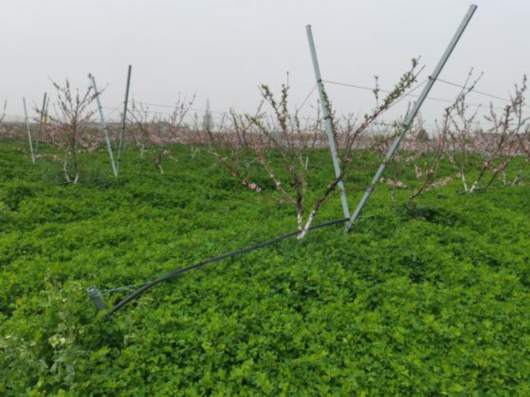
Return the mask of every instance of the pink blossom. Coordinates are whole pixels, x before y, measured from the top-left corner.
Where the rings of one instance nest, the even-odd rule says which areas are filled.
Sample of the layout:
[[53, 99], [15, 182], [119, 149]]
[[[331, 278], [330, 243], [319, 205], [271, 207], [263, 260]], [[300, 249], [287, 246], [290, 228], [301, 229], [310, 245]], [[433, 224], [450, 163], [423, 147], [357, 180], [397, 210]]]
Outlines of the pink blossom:
[[160, 137], [152, 135], [153, 136], [149, 136], [150, 140], [151, 140], [152, 144], [156, 145], [160, 145], [163, 144], [163, 140]]

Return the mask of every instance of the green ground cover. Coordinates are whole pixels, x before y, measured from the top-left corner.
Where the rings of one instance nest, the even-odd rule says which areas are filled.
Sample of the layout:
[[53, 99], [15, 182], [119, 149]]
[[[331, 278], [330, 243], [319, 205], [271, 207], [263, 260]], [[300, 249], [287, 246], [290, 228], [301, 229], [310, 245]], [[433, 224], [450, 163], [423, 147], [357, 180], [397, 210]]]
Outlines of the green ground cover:
[[[156, 287], [108, 320], [97, 313], [85, 290], [93, 284], [102, 290], [143, 283], [187, 264], [263, 241], [296, 228], [292, 208], [270, 204], [219, 168], [203, 150], [193, 160], [187, 147], [172, 150], [177, 162], [166, 161], [166, 175], [158, 175], [148, 155], [144, 160], [136, 152], [125, 153], [122, 179], [113, 181], [104, 151], [83, 159], [81, 179], [77, 186], [61, 184], [61, 161], [41, 160], [33, 167], [24, 153], [16, 150], [16, 144], [0, 142], [0, 379], [0, 395], [327, 395], [486, 395], [530, 395], [530, 187], [499, 187], [472, 195], [459, 195], [460, 186], [456, 182], [421, 196], [411, 209], [404, 205], [408, 192], [399, 192], [397, 205], [391, 205], [388, 185], [378, 187], [357, 229], [345, 235], [341, 225], [314, 231], [301, 242], [294, 239], [195, 271]], [[313, 182], [326, 183], [333, 173], [327, 152], [316, 153], [309, 164]], [[318, 216], [317, 223], [338, 218], [342, 214], [338, 197], [332, 197]], [[127, 290], [103, 293], [106, 303], [111, 306], [127, 295]], [[366, 176], [360, 175], [347, 183], [351, 190]], [[361, 195], [350, 194], [350, 204]], [[255, 176], [266, 187], [268, 180]]]

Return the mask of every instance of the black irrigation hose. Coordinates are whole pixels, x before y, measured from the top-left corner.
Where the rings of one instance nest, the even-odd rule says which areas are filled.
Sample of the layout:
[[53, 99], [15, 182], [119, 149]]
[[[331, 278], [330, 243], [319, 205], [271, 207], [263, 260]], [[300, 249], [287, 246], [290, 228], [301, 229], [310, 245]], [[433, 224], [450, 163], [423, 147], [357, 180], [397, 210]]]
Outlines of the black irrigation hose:
[[[160, 283], [184, 273], [190, 270], [201, 267], [208, 264], [217, 262], [224, 259], [240, 255], [264, 247], [274, 244], [282, 240], [298, 235], [302, 231], [294, 231], [264, 242], [236, 251], [202, 261], [174, 271], [164, 276], [146, 284], [129, 295], [113, 307], [109, 313], [110, 314], [114, 313], [131, 301], [140, 296], [148, 290]], [[346, 218], [327, 222], [310, 227], [309, 230], [313, 230], [347, 222], [350, 220]]]

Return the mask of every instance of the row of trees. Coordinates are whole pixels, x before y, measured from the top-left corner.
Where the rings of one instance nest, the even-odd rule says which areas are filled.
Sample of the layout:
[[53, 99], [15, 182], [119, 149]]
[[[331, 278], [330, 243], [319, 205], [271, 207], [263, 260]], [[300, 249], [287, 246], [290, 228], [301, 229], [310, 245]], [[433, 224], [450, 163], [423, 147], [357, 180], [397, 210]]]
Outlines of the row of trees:
[[[363, 117], [337, 116], [327, 98], [325, 104], [331, 116], [332, 132], [343, 172], [337, 176], [331, 176], [327, 184], [321, 187], [309, 186], [308, 179], [309, 166], [312, 153], [330, 147], [318, 105], [313, 118], [301, 118], [298, 110], [289, 107], [289, 87], [284, 85], [278, 99], [266, 85], [261, 87], [263, 102], [254, 114], [240, 115], [231, 110], [216, 123], [208, 111], [202, 119], [191, 113], [195, 97], [178, 99], [171, 114], [152, 113], [144, 104], [133, 102], [128, 116], [127, 143], [136, 147], [141, 157], [150, 155], [158, 172], [164, 174], [164, 159], [172, 159], [171, 144], [189, 144], [192, 158], [201, 150], [212, 155], [233, 177], [238, 178], [245, 187], [275, 202], [291, 205], [294, 209], [301, 238], [307, 232], [320, 208], [336, 189], [340, 181], [351, 179], [362, 164], [367, 164], [366, 158], [380, 158], [373, 153], [386, 153], [399, 129], [399, 123], [392, 125], [378, 123], [378, 118], [405, 95], [415, 81], [417, 62], [413, 61], [412, 66], [385, 97], [381, 98], [377, 81], [374, 90], [376, 106]], [[469, 94], [473, 92], [478, 81], [467, 82], [452, 104], [446, 108], [435, 129], [427, 132], [420, 117], [392, 160], [393, 165], [382, 182], [392, 186], [394, 201], [397, 189], [410, 189], [409, 202], [427, 191], [444, 185], [454, 180], [460, 181], [464, 192], [471, 193], [489, 188], [497, 179], [506, 185], [524, 184], [530, 157], [530, 128], [525, 111], [526, 76], [520, 85], [515, 86], [509, 102], [500, 112], [492, 106], [483, 120], [478, 120], [478, 109], [468, 104]], [[38, 120], [46, 120], [39, 138], [61, 152], [65, 182], [76, 183], [80, 180], [79, 153], [92, 153], [102, 146], [105, 140], [96, 123], [93, 102], [98, 94], [90, 84], [85, 91], [73, 90], [67, 80], [64, 85], [54, 84], [57, 99], [47, 114]], [[252, 180], [256, 168], [270, 179], [269, 189]], [[409, 187], [402, 175], [411, 171], [417, 181]], [[451, 176], [440, 172], [442, 164], [450, 164]], [[2, 117], [3, 135], [9, 134]], [[37, 153], [36, 158], [55, 155]]]

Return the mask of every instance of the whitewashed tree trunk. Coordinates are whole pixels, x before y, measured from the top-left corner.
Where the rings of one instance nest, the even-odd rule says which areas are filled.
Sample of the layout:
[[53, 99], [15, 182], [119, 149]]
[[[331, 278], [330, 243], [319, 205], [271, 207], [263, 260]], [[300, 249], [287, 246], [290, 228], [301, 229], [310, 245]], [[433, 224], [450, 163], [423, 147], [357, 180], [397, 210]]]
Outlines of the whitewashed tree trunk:
[[304, 227], [300, 229], [301, 231], [297, 238], [298, 240], [302, 240], [305, 236], [309, 230], [312, 225], [314, 219], [316, 214], [316, 211], [313, 210], [310, 214], [306, 223]]

